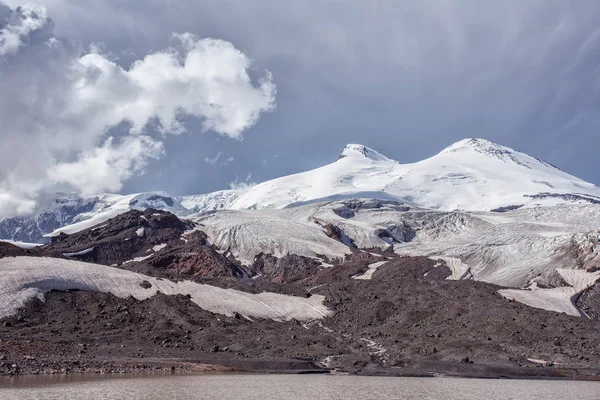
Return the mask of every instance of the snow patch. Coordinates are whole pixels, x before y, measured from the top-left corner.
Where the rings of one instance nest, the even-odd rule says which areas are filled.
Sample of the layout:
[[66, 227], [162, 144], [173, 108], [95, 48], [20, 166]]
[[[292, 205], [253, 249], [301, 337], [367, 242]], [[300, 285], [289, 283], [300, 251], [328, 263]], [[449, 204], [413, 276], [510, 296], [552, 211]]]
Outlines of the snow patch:
[[130, 260], [128, 260], [122, 263], [125, 264], [135, 262], [141, 262], [152, 257], [155, 254], [149, 254], [151, 255], [136, 257]]
[[0, 240], [0, 242], [3, 242], [8, 243], [23, 249], [32, 249], [38, 247], [43, 246], [43, 244], [35, 243], [30, 243], [17, 241], [9, 240]]
[[570, 286], [545, 289], [538, 288], [536, 284], [531, 285], [529, 289], [502, 289], [498, 292], [506, 298], [517, 301], [535, 308], [539, 308], [551, 311], [563, 312], [569, 315], [578, 316], [586, 316], [576, 305], [575, 301], [578, 295], [585, 290], [595, 284], [600, 278], [600, 271], [590, 273], [583, 270], [563, 269], [555, 269]]
[[527, 358], [527, 360], [533, 363], [545, 366], [555, 365], [559, 365], [561, 364], [557, 363], [551, 361], [539, 359], [531, 358]]
[[91, 252], [96, 248], [94, 247], [92, 247], [78, 252], [68, 253], [63, 253], [63, 256], [66, 257], [73, 257], [87, 254]]
[[[232, 317], [236, 312], [246, 317], [266, 318], [278, 321], [322, 319], [332, 313], [323, 303], [324, 296], [314, 295], [309, 298], [291, 296], [267, 292], [253, 294], [231, 289], [224, 289], [209, 285], [189, 281], [173, 282], [106, 266], [61, 259], [29, 257], [0, 258], [0, 319], [12, 315], [28, 301], [36, 297], [44, 300], [46, 292], [53, 290], [68, 290], [73, 289], [109, 293], [121, 298], [132, 296], [139, 300], [150, 298], [158, 291], [167, 295], [190, 295], [192, 301], [205, 310]], [[140, 284], [146, 280], [153, 286], [149, 289], [144, 289]]]
[[369, 265], [367, 270], [364, 274], [353, 276], [352, 279], [363, 280], [371, 280], [374, 273], [377, 269], [387, 263], [387, 261], [382, 261], [380, 262], [374, 263]]
[[164, 243], [157, 245], [153, 246], [152, 250], [155, 252], [158, 252], [163, 249], [167, 247], [167, 244], [165, 243]]

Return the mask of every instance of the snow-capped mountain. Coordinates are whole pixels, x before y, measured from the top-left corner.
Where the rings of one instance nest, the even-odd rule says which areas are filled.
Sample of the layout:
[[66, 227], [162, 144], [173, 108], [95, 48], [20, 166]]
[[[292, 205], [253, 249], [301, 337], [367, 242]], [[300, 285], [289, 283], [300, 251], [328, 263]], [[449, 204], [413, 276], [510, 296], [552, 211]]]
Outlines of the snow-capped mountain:
[[106, 194], [99, 197], [93, 208], [90, 212], [85, 212], [77, 216], [78, 222], [64, 226], [49, 233], [48, 236], [55, 236], [63, 232], [67, 234], [80, 231], [102, 223], [109, 219], [128, 211], [133, 210], [144, 210], [150, 208], [172, 212], [174, 214], [182, 216], [189, 214], [189, 210], [182, 206], [178, 199], [171, 196], [163, 192], [148, 192], [139, 194], [125, 195]]
[[170, 196], [163, 192], [150, 192], [130, 195], [107, 194], [86, 198], [71, 194], [58, 193], [53, 197], [43, 199], [41, 209], [37, 214], [27, 217], [13, 217], [0, 220], [0, 239], [31, 243], [37, 243], [48, 241], [44, 236], [53, 232], [71, 232], [81, 230], [101, 223], [124, 212], [135, 209], [142, 210], [148, 208], [154, 208], [169, 211], [179, 215], [187, 215], [190, 211], [180, 204], [179, 199]]
[[152, 192], [127, 195], [107, 194], [90, 198], [62, 194], [50, 199], [37, 215], [29, 217], [6, 218], [0, 221], [0, 239], [30, 242], [44, 241], [43, 235], [74, 232], [99, 224], [112, 217], [132, 209], [154, 208], [169, 211], [181, 216], [215, 210], [283, 208], [321, 201], [354, 198], [369, 198], [397, 201], [425, 208], [446, 211], [454, 210], [475, 211], [503, 211], [525, 207], [575, 203], [600, 204], [600, 188], [566, 173], [551, 165], [528, 155], [483, 139], [464, 139], [448, 147], [435, 156], [415, 163], [403, 164], [389, 158], [374, 150], [359, 144], [348, 144], [335, 162], [316, 169], [271, 180], [249, 187], [214, 192], [206, 194], [174, 197], [162, 192]]
[[527, 205], [552, 205], [570, 202], [591, 203], [600, 203], [600, 188], [566, 173], [551, 165], [528, 155], [483, 139], [465, 139], [448, 147], [433, 157], [412, 164], [402, 164], [362, 145], [352, 144], [346, 146], [338, 160], [328, 165], [309, 171], [272, 180], [256, 185], [232, 204], [232, 209], [271, 208], [281, 208], [302, 203], [331, 199], [362, 197], [396, 200], [432, 209], [482, 211], [507, 208], [517, 208]]
[[99, 200], [97, 197], [85, 199], [74, 195], [59, 193], [52, 198], [44, 199], [42, 208], [37, 214], [27, 217], [19, 217], [5, 218], [0, 221], [0, 239], [34, 243], [43, 241], [43, 236], [48, 233], [67, 225], [72, 224], [80, 220], [80, 215], [93, 212], [94, 209]]

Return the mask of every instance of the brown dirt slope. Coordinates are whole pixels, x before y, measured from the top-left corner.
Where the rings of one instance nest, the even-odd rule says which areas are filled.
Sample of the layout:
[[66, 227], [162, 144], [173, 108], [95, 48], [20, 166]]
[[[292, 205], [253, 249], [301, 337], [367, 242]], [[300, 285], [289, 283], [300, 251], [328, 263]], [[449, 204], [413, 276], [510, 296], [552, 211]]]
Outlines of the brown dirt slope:
[[[390, 260], [376, 271], [372, 280], [356, 280], [348, 277], [364, 268], [364, 260], [323, 270], [309, 283], [274, 284], [269, 282], [247, 283], [249, 290], [267, 290], [271, 288], [296, 294], [319, 293], [325, 295], [334, 315], [321, 321], [300, 323], [296, 322], [250, 321], [240, 316], [232, 318], [212, 314], [199, 308], [184, 296], [171, 297], [159, 295], [145, 301], [116, 298], [112, 295], [81, 292], [56, 292], [48, 294], [46, 304], [34, 300], [17, 315], [0, 322], [0, 371], [5, 374], [28, 372], [119, 370], [147, 369], [166, 364], [185, 365], [189, 363], [217, 364], [246, 370], [314, 370], [320, 366], [356, 373], [410, 375], [446, 374], [463, 376], [562, 377], [598, 378], [600, 361], [600, 322], [532, 308], [505, 299], [498, 295], [496, 286], [479, 282], [444, 280], [450, 270], [425, 257], [403, 257]], [[246, 281], [237, 280], [238, 287], [243, 289]], [[224, 287], [230, 281], [222, 277]]]

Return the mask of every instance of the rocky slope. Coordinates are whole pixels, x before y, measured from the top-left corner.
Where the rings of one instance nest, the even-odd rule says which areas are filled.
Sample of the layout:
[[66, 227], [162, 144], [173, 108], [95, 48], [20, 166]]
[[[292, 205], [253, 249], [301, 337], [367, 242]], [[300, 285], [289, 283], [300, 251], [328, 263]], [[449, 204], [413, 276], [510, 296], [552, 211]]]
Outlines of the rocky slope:
[[192, 231], [193, 223], [183, 221], [171, 213], [150, 208], [143, 211], [131, 211], [113, 218], [109, 222], [71, 235], [61, 234], [53, 238], [51, 243], [40, 249], [40, 254], [119, 267], [133, 271], [148, 273], [152, 275], [175, 279], [192, 279], [198, 277], [203, 278], [219, 276], [242, 277], [246, 275], [246, 271], [209, 245], [205, 234], [198, 230]]
[[[3, 304], [30, 299], [0, 320], [0, 373], [110, 372], [178, 368], [191, 369], [209, 364], [216, 370], [343, 371], [360, 374], [537, 377], [600, 379], [599, 323], [593, 311], [597, 306], [595, 285], [580, 297], [577, 305], [588, 312], [589, 319], [535, 308], [501, 297], [499, 286], [469, 279], [451, 280], [454, 266], [441, 259], [397, 255], [389, 245], [386, 249], [350, 247], [346, 256], [328, 262], [296, 254], [278, 255], [259, 253], [250, 264], [243, 264], [210, 242], [202, 225], [178, 218], [170, 213], [151, 209], [124, 213], [100, 225], [71, 235], [60, 235], [46, 246], [26, 250], [6, 243], [0, 246], [0, 295]], [[273, 320], [285, 306], [280, 299], [269, 305], [267, 298], [284, 299], [294, 305], [298, 318]], [[235, 289], [229, 298], [247, 298], [241, 302], [216, 294], [220, 287]], [[343, 240], [332, 227], [314, 224], [335, 240]], [[406, 229], [402, 235], [395, 231], [396, 240], [414, 240]], [[320, 314], [313, 313], [321, 300], [328, 311]], [[266, 292], [265, 300], [253, 303], [253, 296]], [[83, 265], [74, 259], [96, 263]]]
[[[405, 257], [388, 260], [373, 273], [371, 279], [352, 279], [363, 273], [377, 256], [361, 255], [339, 266], [308, 274], [285, 286], [290, 290], [323, 294], [333, 314], [321, 320], [278, 322], [235, 315], [230, 317], [205, 311], [185, 296], [167, 296], [160, 294], [141, 301], [107, 294], [77, 291], [50, 292], [44, 302], [33, 299], [15, 315], [4, 319], [0, 325], [0, 371], [5, 374], [26, 373], [123, 371], [144, 370], [211, 364], [242, 370], [314, 371], [335, 369], [352, 373], [404, 375], [426, 375], [440, 374], [483, 377], [573, 377], [591, 379], [600, 379], [598, 342], [599, 322], [531, 308], [502, 298], [494, 285], [469, 281], [445, 280], [451, 270], [429, 259]], [[245, 281], [249, 291], [261, 283]]]

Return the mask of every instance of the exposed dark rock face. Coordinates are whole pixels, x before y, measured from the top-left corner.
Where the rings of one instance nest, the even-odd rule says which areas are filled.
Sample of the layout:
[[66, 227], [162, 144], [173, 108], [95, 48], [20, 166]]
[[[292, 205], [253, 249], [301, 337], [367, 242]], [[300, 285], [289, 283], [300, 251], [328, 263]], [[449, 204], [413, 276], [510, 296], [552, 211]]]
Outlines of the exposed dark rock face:
[[409, 242], [413, 240], [416, 234], [415, 230], [407, 224], [403, 222], [402, 224], [392, 225], [387, 228], [388, 232], [391, 234], [392, 238], [398, 242]]
[[355, 212], [351, 209], [346, 206], [338, 208], [332, 210], [337, 215], [345, 219], [349, 219], [355, 217]]
[[194, 239], [195, 235], [201, 233], [196, 231], [190, 235], [187, 243], [178, 245], [168, 248], [147, 260], [132, 265], [126, 269], [153, 275], [160, 271], [159, 276], [177, 280], [182, 279], [192, 279], [221, 277], [225, 276], [229, 277], [242, 278], [248, 275], [248, 272], [225, 256], [216, 251], [211, 247], [201, 243], [203, 239]]
[[327, 236], [340, 242], [352, 248], [355, 247], [353, 240], [346, 235], [339, 227], [333, 224], [327, 224], [323, 226], [323, 228]]
[[400, 224], [391, 225], [386, 229], [377, 230], [376, 234], [383, 239], [389, 239], [386, 241], [391, 242], [403, 243], [412, 241], [416, 235], [416, 231], [410, 226], [404, 222]]
[[365, 209], [376, 209], [381, 207], [386, 204], [398, 204], [397, 202], [393, 202], [380, 200], [376, 199], [350, 199], [344, 202], [344, 203], [348, 208], [352, 210]]
[[592, 204], [600, 204], [600, 199], [594, 196], [568, 193], [560, 194], [562, 193], [553, 193], [543, 192], [545, 193], [540, 193], [533, 195], [526, 195], [523, 197], [528, 197], [534, 199], [559, 198], [560, 199], [574, 202], [577, 201], [583, 201]]
[[510, 206], [505, 206], [496, 208], [489, 211], [494, 212], [501, 213], [519, 209], [523, 207], [523, 205], [508, 205]]
[[550, 273], [546, 275], [537, 277], [535, 281], [538, 287], [543, 288], [548, 288], [565, 287], [570, 286], [562, 277], [556, 270], [555, 270]]
[[[152, 195], [145, 198], [146, 203], [147, 202], [154, 202], [159, 201], [170, 207], [172, 207], [176, 204], [172, 198], [165, 196], [156, 195]], [[137, 206], [140, 202], [141, 201], [135, 199], [131, 201], [130, 200], [129, 204], [132, 208], [133, 207]]]
[[412, 208], [405, 204], [390, 200], [366, 199], [348, 199], [343, 201], [343, 206], [332, 210], [339, 216], [346, 219], [352, 218], [356, 215], [354, 210], [369, 209], [380, 209], [385, 207], [392, 208], [397, 211], [404, 212], [408, 211]]
[[334, 282], [348, 280], [355, 276], [364, 274], [368, 269], [369, 265], [386, 259], [385, 257], [375, 255], [370, 252], [360, 251], [356, 251], [349, 255], [342, 261], [337, 263], [335, 268], [323, 268], [316, 274], [308, 276], [301, 282], [307, 285], [313, 285], [330, 284]]
[[134, 210], [120, 215], [98, 226], [70, 235], [63, 235], [53, 238], [53, 242], [42, 249], [42, 255], [60, 257], [118, 267], [155, 276], [178, 280], [207, 278], [226, 276], [241, 278], [247, 275], [247, 271], [208, 245], [206, 235], [198, 230], [191, 230], [192, 226], [191, 222], [185, 222], [169, 212], [149, 209], [143, 211]]
[[150, 209], [143, 211], [134, 210], [120, 215], [98, 226], [70, 235], [62, 235], [54, 238], [51, 244], [45, 248], [45, 254], [61, 257], [65, 254], [76, 254], [69, 257], [84, 261], [107, 265], [120, 264], [131, 259], [156, 245], [177, 241], [181, 241], [181, 236], [189, 227], [173, 214], [166, 212]]
[[172, 364], [177, 365], [195, 363], [216, 364], [251, 370], [318, 370], [314, 362], [324, 350], [336, 346], [337, 336], [332, 333], [323, 333], [319, 326], [305, 327], [295, 322], [285, 324], [259, 320], [250, 321], [240, 317], [229, 317], [213, 314], [200, 308], [184, 296], [167, 296], [160, 294], [144, 301], [121, 299], [109, 294], [75, 291], [48, 293], [45, 304], [36, 299], [31, 302], [17, 315], [0, 322], [0, 374], [152, 370]]
[[260, 279], [269, 281], [275, 283], [291, 283], [299, 281], [315, 275], [321, 268], [321, 263], [313, 259], [296, 255], [289, 255], [279, 258], [261, 253], [255, 257], [253, 266], [254, 272], [261, 275]]
[[8, 257], [25, 256], [35, 256], [39, 253], [35, 248], [30, 250], [21, 248], [6, 242], [0, 242], [0, 258]]
[[597, 283], [582, 293], [577, 300], [576, 304], [589, 318], [600, 321], [600, 282]]

